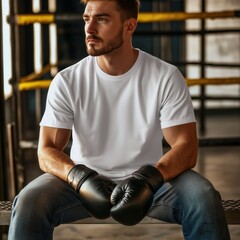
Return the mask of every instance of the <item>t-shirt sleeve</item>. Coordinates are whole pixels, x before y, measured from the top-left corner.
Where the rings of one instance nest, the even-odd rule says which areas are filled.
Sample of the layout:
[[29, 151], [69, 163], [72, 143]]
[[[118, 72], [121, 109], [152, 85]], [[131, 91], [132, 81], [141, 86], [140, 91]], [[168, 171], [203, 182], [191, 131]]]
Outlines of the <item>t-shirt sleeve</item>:
[[168, 79], [164, 88], [161, 94], [160, 115], [160, 119], [161, 127], [164, 128], [188, 123], [192, 122], [196, 122], [195, 117], [194, 111], [190, 94], [186, 83], [182, 75], [178, 69], [176, 69], [169, 79]]
[[59, 128], [72, 129], [74, 115], [73, 117], [72, 99], [71, 88], [69, 87], [69, 83], [58, 73], [52, 81], [48, 91], [46, 102], [46, 108], [40, 123], [40, 126], [45, 126]]

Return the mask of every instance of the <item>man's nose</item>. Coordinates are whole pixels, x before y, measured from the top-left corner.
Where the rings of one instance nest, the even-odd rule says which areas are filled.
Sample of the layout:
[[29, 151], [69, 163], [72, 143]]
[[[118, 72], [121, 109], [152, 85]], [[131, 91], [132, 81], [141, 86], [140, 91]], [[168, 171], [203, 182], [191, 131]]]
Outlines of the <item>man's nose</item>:
[[97, 33], [96, 32], [96, 25], [94, 21], [92, 20], [90, 20], [86, 23], [85, 28], [86, 33], [91, 34]]

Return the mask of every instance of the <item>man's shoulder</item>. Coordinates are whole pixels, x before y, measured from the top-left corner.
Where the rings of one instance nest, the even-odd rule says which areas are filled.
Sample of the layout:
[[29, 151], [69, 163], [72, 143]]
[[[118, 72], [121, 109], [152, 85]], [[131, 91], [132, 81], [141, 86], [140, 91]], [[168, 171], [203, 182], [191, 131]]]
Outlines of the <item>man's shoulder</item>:
[[76, 84], [80, 84], [89, 74], [90, 71], [91, 73], [93, 59], [90, 57], [85, 57], [76, 63], [61, 70], [57, 73], [53, 80], [55, 80], [52, 82], [55, 82], [55, 85], [64, 85], [72, 88], [76, 87]]
[[154, 56], [154, 55], [144, 51], [140, 50], [141, 56], [142, 54], [143, 61], [144, 61], [150, 64], [154, 64], [158, 65], [167, 69], [173, 69], [173, 71], [177, 67], [172, 64], [156, 56]]

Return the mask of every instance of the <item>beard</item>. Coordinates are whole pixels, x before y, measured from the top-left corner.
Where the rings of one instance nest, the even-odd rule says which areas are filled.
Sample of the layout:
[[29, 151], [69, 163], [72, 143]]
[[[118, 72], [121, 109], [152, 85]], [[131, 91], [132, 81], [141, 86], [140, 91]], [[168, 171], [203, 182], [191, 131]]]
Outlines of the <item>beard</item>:
[[[114, 38], [114, 39], [109, 40], [106, 42], [104, 42], [104, 40], [94, 35], [89, 35], [86, 39], [86, 49], [88, 54], [92, 56], [98, 56], [110, 53], [119, 48], [123, 45], [123, 38], [122, 36], [123, 32], [123, 28], [121, 28], [118, 33]], [[95, 39], [99, 41], [103, 45], [99, 48], [97, 48], [96, 49], [95, 44], [87, 44], [87, 40], [89, 39]]]

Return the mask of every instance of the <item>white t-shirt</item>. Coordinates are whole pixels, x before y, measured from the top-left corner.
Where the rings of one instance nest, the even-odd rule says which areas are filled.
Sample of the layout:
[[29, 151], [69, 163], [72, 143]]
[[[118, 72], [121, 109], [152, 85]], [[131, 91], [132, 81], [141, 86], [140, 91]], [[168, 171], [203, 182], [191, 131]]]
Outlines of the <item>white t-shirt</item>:
[[122, 180], [143, 165], [150, 164], [155, 165], [163, 153], [162, 148], [163, 128], [174, 126], [191, 122], [195, 122], [195, 118], [191, 98], [184, 79], [177, 68], [139, 49], [139, 55], [135, 63], [129, 71], [119, 76], [112, 76], [107, 74], [100, 69], [97, 63], [96, 57], [89, 56], [75, 64], [59, 72], [53, 80], [49, 89], [46, 105], [46, 109], [40, 124], [42, 126], [72, 129], [72, 143], [70, 157], [76, 164], [81, 163], [116, 181]]

